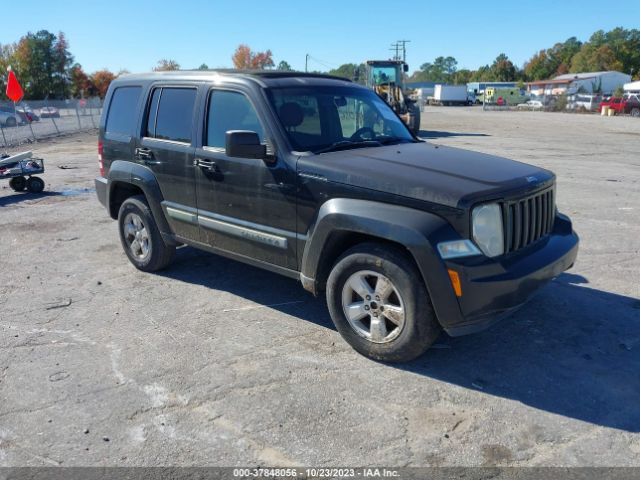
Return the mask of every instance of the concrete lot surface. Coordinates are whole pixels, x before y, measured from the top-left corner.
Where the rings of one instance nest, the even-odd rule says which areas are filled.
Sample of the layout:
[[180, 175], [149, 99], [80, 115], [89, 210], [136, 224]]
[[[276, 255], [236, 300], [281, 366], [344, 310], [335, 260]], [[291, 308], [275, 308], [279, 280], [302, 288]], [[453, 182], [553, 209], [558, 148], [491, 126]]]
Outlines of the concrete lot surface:
[[513, 465], [640, 465], [640, 123], [637, 119], [524, 112], [484, 112], [479, 108], [427, 108], [423, 114], [423, 134], [431, 142], [499, 154], [551, 169], [558, 175], [558, 208], [571, 216], [583, 243], [575, 268], [552, 282], [519, 312], [483, 333], [454, 339], [443, 335], [429, 352], [412, 363], [392, 366], [373, 362], [355, 353], [335, 331], [322, 298], [313, 298], [296, 281], [188, 248], [181, 249], [173, 266], [160, 274], [143, 274], [132, 267], [121, 250], [116, 228], [91, 191], [97, 170], [96, 135], [83, 134], [39, 143], [32, 148], [46, 160], [46, 193], [38, 196], [12, 192], [4, 180], [0, 185], [0, 465], [215, 465], [388, 466]]

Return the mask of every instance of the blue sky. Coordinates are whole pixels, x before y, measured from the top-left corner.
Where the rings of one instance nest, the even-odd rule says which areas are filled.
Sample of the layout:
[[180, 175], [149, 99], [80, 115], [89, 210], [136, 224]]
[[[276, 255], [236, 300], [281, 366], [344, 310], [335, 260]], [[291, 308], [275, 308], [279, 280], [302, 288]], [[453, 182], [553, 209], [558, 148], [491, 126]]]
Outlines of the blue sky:
[[343, 63], [385, 58], [391, 55], [390, 44], [401, 39], [412, 40], [408, 45], [407, 60], [412, 70], [440, 55], [452, 55], [459, 61], [459, 68], [475, 68], [491, 62], [502, 51], [520, 66], [536, 51], [573, 36], [584, 41], [597, 29], [609, 30], [615, 27], [640, 28], [640, 0], [620, 0], [610, 4], [592, 0], [541, 0], [526, 2], [494, 0], [470, 1], [407, 0], [400, 2], [371, 0], [365, 1], [295, 1], [143, 0], [79, 1], [24, 0], [20, 2], [3, 2], [0, 44], [16, 41], [28, 31], [47, 30], [66, 33], [72, 52], [88, 73], [104, 67], [117, 71], [123, 68], [133, 72], [149, 71], [161, 57], [174, 59], [184, 68], [195, 68], [205, 62], [210, 68], [231, 66], [231, 56], [238, 44], [245, 43], [255, 50], [271, 49], [276, 63], [284, 59], [297, 69], [305, 69], [305, 54], [310, 54], [309, 69], [326, 70]]

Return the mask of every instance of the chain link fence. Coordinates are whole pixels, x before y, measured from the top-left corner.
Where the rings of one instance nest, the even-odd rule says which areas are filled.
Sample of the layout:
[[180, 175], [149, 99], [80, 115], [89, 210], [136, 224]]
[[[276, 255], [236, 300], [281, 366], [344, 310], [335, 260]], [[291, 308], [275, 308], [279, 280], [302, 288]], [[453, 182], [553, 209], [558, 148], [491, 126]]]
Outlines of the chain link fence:
[[15, 105], [8, 101], [0, 101], [0, 148], [8, 148], [36, 142], [40, 139], [94, 129], [98, 127], [103, 105], [102, 100], [98, 98], [91, 98], [87, 99], [47, 100], [32, 100], [22, 101]]

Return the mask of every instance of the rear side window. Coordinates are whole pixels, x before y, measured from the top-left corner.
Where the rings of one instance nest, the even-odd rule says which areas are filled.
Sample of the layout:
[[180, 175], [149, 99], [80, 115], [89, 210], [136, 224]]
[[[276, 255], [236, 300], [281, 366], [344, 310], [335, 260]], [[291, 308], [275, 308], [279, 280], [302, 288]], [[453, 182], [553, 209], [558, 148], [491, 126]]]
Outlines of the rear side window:
[[191, 132], [196, 93], [196, 88], [172, 88], [164, 87], [155, 89], [152, 94], [148, 116], [146, 136], [160, 139], [186, 143], [191, 143]]
[[209, 100], [206, 142], [206, 146], [225, 148], [226, 132], [230, 130], [249, 130], [257, 133], [262, 142], [264, 136], [263, 129], [253, 106], [245, 95], [240, 93], [220, 90], [211, 92]]
[[119, 87], [114, 90], [108, 112], [105, 128], [106, 133], [112, 133], [130, 135], [132, 134], [136, 119], [138, 101], [142, 90], [140, 86], [131, 86], [129, 87]]

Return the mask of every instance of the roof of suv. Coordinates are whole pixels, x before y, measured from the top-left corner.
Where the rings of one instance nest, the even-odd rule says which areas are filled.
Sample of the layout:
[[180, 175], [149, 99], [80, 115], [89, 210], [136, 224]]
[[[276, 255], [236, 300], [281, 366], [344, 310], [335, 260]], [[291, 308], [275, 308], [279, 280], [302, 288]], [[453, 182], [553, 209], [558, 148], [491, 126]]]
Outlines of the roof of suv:
[[266, 87], [312, 85], [321, 85], [334, 84], [338, 82], [353, 84], [350, 80], [340, 77], [324, 74], [291, 71], [261, 70], [216, 69], [214, 70], [184, 70], [130, 74], [124, 75], [118, 80], [129, 81], [155, 81], [164, 79], [169, 80], [214, 80], [221, 77], [250, 80]]

